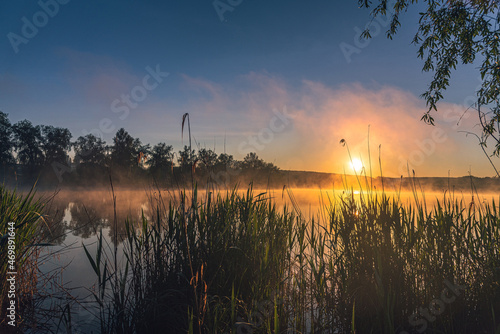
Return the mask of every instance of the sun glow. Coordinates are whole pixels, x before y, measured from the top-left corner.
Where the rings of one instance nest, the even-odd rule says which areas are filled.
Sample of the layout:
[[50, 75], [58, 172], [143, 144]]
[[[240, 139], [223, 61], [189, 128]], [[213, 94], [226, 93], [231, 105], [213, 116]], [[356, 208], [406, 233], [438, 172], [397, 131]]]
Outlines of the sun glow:
[[352, 169], [356, 174], [360, 174], [362, 171], [364, 167], [362, 162], [360, 159], [354, 158], [353, 158], [350, 163], [350, 165]]

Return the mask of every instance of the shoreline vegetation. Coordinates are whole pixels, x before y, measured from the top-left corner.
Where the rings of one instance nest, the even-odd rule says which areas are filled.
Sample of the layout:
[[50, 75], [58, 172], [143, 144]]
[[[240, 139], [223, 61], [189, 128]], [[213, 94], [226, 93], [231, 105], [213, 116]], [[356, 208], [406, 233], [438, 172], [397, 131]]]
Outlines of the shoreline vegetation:
[[[260, 158], [255, 152], [248, 152], [242, 160], [237, 160], [229, 153], [217, 153], [214, 149], [199, 146], [192, 148], [190, 123], [188, 114], [183, 115], [182, 132], [187, 128], [189, 136], [189, 145], [184, 145], [182, 150], [176, 152], [172, 146], [161, 142], [153, 146], [133, 137], [123, 128], [117, 131], [110, 144], [92, 134], [81, 136], [72, 142], [73, 135], [68, 129], [46, 125], [33, 125], [28, 119], [11, 124], [7, 114], [0, 111], [0, 126], [2, 130], [0, 137], [0, 181], [9, 187], [29, 190], [36, 181], [38, 189], [91, 188], [108, 187], [110, 177], [116, 185], [123, 188], [143, 187], [145, 183], [175, 189], [190, 188], [196, 182], [200, 188], [208, 185], [220, 189], [231, 189], [236, 184], [244, 186], [253, 183], [255, 188], [271, 188], [280, 189], [285, 185], [296, 188], [310, 188], [332, 189], [332, 185], [338, 189], [358, 185], [357, 176], [340, 174], [305, 171], [282, 170], [277, 166]], [[422, 189], [426, 191], [470, 191], [473, 186], [480, 193], [489, 190], [494, 193], [500, 193], [500, 179], [495, 177], [484, 177], [466, 176], [462, 177], [421, 177], [417, 178]], [[410, 191], [413, 177], [408, 170], [408, 177], [393, 178], [383, 177], [389, 191]], [[377, 177], [370, 180], [376, 189], [382, 190], [382, 177]], [[346, 145], [343, 139], [340, 144]]]
[[[254, 191], [251, 185], [247, 188], [200, 192], [197, 186], [176, 191], [176, 199], [167, 199], [166, 191], [159, 188], [149, 194], [153, 213], [138, 220], [126, 218], [123, 253], [118, 252], [116, 243], [106, 243], [99, 231], [97, 250], [83, 249], [95, 275], [93, 313], [99, 324], [94, 330], [101, 333], [156, 333], [167, 329], [172, 333], [338, 333], [412, 333], [430, 331], [449, 333], [494, 333], [500, 329], [500, 227], [497, 202], [471, 203], [455, 198], [448, 192], [432, 206], [427, 207], [417, 178], [410, 178], [415, 204], [405, 204], [370, 185], [370, 179], [358, 177], [361, 193], [345, 192], [327, 200], [321, 208], [322, 223], [316, 216], [305, 218], [294, 198], [293, 189], [285, 187], [281, 193], [290, 200], [280, 209], [267, 193]], [[71, 322], [71, 307], [62, 305], [55, 322], [69, 330], [78, 329], [79, 324]], [[29, 314], [24, 314], [27, 328], [36, 324], [30, 323]], [[116, 258], [124, 258], [125, 263], [118, 264]], [[116, 214], [112, 224], [119, 224]], [[115, 211], [118, 204], [113, 194]], [[38, 219], [37, 229], [43, 227]]]
[[[282, 170], [251, 152], [240, 162], [230, 156], [202, 148], [184, 147], [175, 161], [172, 147], [161, 142], [152, 148], [120, 129], [109, 146], [91, 134], [70, 142], [71, 134], [65, 129], [33, 125], [26, 120], [7, 127], [12, 146], [1, 154], [11, 158], [3, 160], [2, 178], [8, 182], [0, 187], [2, 218], [0, 229], [3, 240], [13, 220], [16, 227], [16, 263], [31, 279], [19, 280], [16, 294], [18, 327], [12, 331], [48, 332], [151, 333], [335, 333], [498, 333], [500, 329], [500, 233], [499, 204], [500, 180], [491, 178], [419, 178], [412, 176], [397, 178], [369, 178], [364, 168], [360, 176]], [[87, 288], [93, 298], [83, 306], [95, 321], [85, 324], [79, 323], [72, 307], [83, 303], [70, 296], [54, 275], [39, 272], [37, 254], [44, 246], [42, 236], [56, 237], [67, 232], [50, 224], [51, 215], [63, 216], [64, 210], [50, 212], [53, 197], [35, 199], [33, 190], [19, 196], [9, 188], [21, 189], [34, 178], [39, 180], [38, 189], [108, 189], [112, 201], [100, 198], [101, 205], [113, 210], [111, 216], [105, 219], [83, 205], [73, 205], [71, 213], [90, 221], [80, 233], [97, 236], [95, 247], [83, 244], [80, 248], [92, 270], [95, 284]], [[318, 212], [305, 216], [292, 190], [306, 187], [344, 190], [323, 199]], [[139, 219], [123, 213], [116, 192], [122, 189], [146, 189], [150, 210], [142, 209]], [[3, 243], [0, 247], [2, 269], [7, 267], [7, 249]], [[270, 193], [273, 189], [287, 200], [280, 207]], [[425, 192], [443, 194], [427, 206]], [[494, 195], [490, 201], [479, 199], [485, 190]], [[401, 192], [409, 192], [414, 200], [402, 201]], [[8, 329], [2, 306], [1, 330]], [[75, 159], [68, 159], [71, 146], [76, 151]], [[103, 238], [104, 222], [109, 228], [109, 235]], [[100, 221], [93, 232], [92, 218]], [[471, 194], [471, 201], [465, 200], [463, 193]], [[7, 283], [2, 281], [3, 299]]]
[[13, 190], [9, 190], [5, 186], [0, 184], [0, 279], [0, 303], [1, 309], [0, 332], [5, 333], [16, 333], [13, 324], [22, 327], [28, 325], [34, 318], [30, 317], [36, 312], [35, 308], [38, 300], [36, 296], [39, 273], [38, 269], [39, 251], [42, 245], [42, 239], [39, 233], [45, 223], [43, 215], [47, 199], [37, 198], [35, 187], [31, 188], [26, 194], [22, 195]]
[[143, 216], [141, 221], [128, 221], [124, 242], [125, 266], [115, 270], [116, 249], [106, 248], [101, 235], [95, 255], [85, 250], [98, 282], [93, 293], [100, 310], [101, 333], [135, 332], [140, 333], [155, 333], [167, 328], [173, 333], [370, 333], [410, 333], [428, 330], [447, 333], [491, 333], [500, 330], [500, 225], [495, 201], [479, 207], [447, 197], [428, 210], [420, 201], [413, 205], [402, 205], [396, 198], [368, 189], [359, 195], [345, 194], [324, 205], [322, 213], [327, 220], [320, 224], [315, 218], [305, 219], [293, 199], [293, 190], [285, 190], [292, 203], [280, 209], [263, 193], [255, 194], [251, 187], [242, 193], [235, 190], [216, 193], [208, 192], [199, 197], [195, 186], [190, 197], [181, 192], [177, 202], [164, 202], [160, 190], [152, 199], [156, 204], [151, 220]]

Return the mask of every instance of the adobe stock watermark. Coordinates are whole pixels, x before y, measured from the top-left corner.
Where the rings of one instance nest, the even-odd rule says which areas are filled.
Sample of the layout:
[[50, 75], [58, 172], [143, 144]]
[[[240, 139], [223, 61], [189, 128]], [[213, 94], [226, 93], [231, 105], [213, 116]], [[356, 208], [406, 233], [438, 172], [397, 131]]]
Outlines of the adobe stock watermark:
[[[364, 29], [362, 29], [357, 26], [353, 28], [355, 33], [353, 37], [353, 45], [342, 41], [339, 45], [341, 51], [347, 63], [351, 63], [353, 54], [360, 54], [362, 50], [369, 46], [373, 38], [379, 36], [383, 29], [389, 26], [391, 22], [391, 17], [394, 13], [394, 6], [395, 0], [389, 1], [387, 6], [388, 8], [386, 15], [382, 16], [378, 15], [374, 18], [365, 24]], [[371, 38], [363, 38], [362, 34], [365, 29], [369, 30]]]
[[[466, 286], [455, 284], [457, 283], [452, 283], [447, 280], [443, 280], [446, 286], [441, 293], [440, 297], [434, 299], [429, 303], [428, 308], [419, 307], [418, 312], [414, 312], [408, 319], [411, 326], [415, 328], [416, 326], [416, 332], [423, 333], [428, 327], [428, 323], [433, 322], [437, 319], [436, 317], [443, 313], [446, 309], [446, 305], [453, 303], [460, 294], [460, 290], [466, 291]], [[411, 334], [406, 331], [402, 331], [398, 334]]]
[[[120, 97], [112, 101], [110, 105], [110, 110], [115, 114], [119, 114], [118, 118], [123, 121], [128, 118], [131, 109], [136, 109], [139, 105], [142, 102], [147, 98], [149, 93], [157, 88], [170, 74], [169, 72], [162, 72], [158, 63], [154, 69], [148, 66], [144, 69], [148, 73], [142, 79], [141, 84], [135, 86], [127, 93], [121, 94]], [[115, 131], [116, 127], [110, 118], [103, 118], [98, 122], [99, 127], [88, 131], [85, 129], [81, 130], [83, 135], [92, 134], [98, 138], [102, 138], [104, 134], [108, 134]]]
[[221, 22], [225, 22], [225, 18], [224, 16], [226, 12], [233, 12], [235, 8], [239, 6], [244, 1], [242, 0], [214, 0], [212, 4]]
[[[244, 156], [245, 154], [250, 152], [261, 151], [275, 139], [276, 134], [280, 134], [293, 124], [292, 120], [296, 117], [289, 113], [286, 106], [284, 106], [281, 111], [275, 108], [272, 111], [273, 115], [269, 121], [268, 126], [262, 129], [256, 133], [248, 136], [247, 138], [238, 145], [238, 153]], [[232, 177], [236, 177], [242, 172], [238, 169], [234, 169], [228, 166], [227, 165], [225, 170], [217, 172], [211, 172], [210, 177], [218, 186], [222, 185], [229, 184]]]
[[15, 239], [16, 235], [15, 230], [15, 222], [8, 222], [7, 227], [7, 233], [8, 237], [7, 242], [7, 272], [5, 278], [7, 282], [7, 298], [8, 300], [6, 309], [7, 323], [9, 326], [16, 327], [16, 278], [17, 274], [16, 265], [16, 244]]
[[20, 34], [12, 32], [7, 33], [7, 37], [16, 55], [19, 51], [19, 46], [22, 44], [26, 45], [33, 38], [38, 35], [40, 29], [41, 29], [47, 25], [50, 19], [54, 18], [60, 12], [60, 6], [68, 4], [71, 0], [41, 0], [37, 2], [41, 10], [37, 11], [32, 15], [31, 19], [25, 16], [21, 17], [22, 26], [21, 24]]
[[418, 148], [410, 152], [408, 156], [408, 160], [403, 159], [403, 157], [399, 156], [399, 165], [398, 172], [403, 176], [407, 171], [407, 166], [411, 166], [411, 169], [421, 165], [425, 162], [426, 158], [434, 154], [438, 145], [444, 143], [449, 139], [445, 131], [441, 128], [434, 128], [430, 138], [425, 138], [421, 140], [416, 140], [415, 143]]
[[290, 126], [294, 117], [294, 116], [288, 113], [286, 105], [282, 110], [273, 109], [274, 116], [269, 120], [268, 126], [260, 130], [257, 134], [248, 136], [246, 141], [243, 141], [238, 147], [238, 153], [243, 154], [246, 152], [255, 150], [260, 151], [264, 149], [267, 144], [271, 143], [274, 139], [276, 134], [283, 132], [286, 128]]
[[[145, 70], [147, 74], [143, 76], [141, 83], [133, 87], [129, 92], [121, 94], [119, 98], [117, 98], [111, 102], [110, 107], [111, 113], [118, 114], [118, 118], [123, 121], [129, 117], [131, 109], [135, 109], [147, 98], [149, 93], [158, 87], [170, 73], [162, 71], [158, 63], [154, 69], [150, 66], [146, 66]], [[90, 130], [82, 129], [82, 135], [85, 136], [92, 133], [97, 138], [103, 138], [104, 134], [108, 134], [114, 132], [117, 128], [110, 118], [104, 117], [98, 123], [98, 127]], [[59, 162], [53, 162], [52, 167], [58, 178], [59, 182], [62, 182], [62, 175], [67, 172], [71, 172], [71, 166], [63, 164]], [[92, 152], [82, 152], [78, 155], [83, 158], [87, 156]]]
[[[436, 151], [438, 146], [443, 144], [449, 140], [448, 135], [444, 128], [436, 125], [432, 131], [430, 137], [415, 141], [417, 148], [413, 150], [405, 157], [399, 156], [398, 172], [400, 175], [404, 175], [408, 172], [407, 167], [409, 166], [411, 170], [423, 165], [427, 158], [433, 155]], [[465, 97], [461, 106], [456, 106], [442, 110], [437, 115], [441, 117], [445, 124], [449, 125], [449, 129], [456, 131], [462, 127], [463, 121], [468, 119], [472, 115], [467, 110], [475, 103], [476, 99], [474, 96], [470, 95]], [[476, 91], [482, 86], [478, 85]]]

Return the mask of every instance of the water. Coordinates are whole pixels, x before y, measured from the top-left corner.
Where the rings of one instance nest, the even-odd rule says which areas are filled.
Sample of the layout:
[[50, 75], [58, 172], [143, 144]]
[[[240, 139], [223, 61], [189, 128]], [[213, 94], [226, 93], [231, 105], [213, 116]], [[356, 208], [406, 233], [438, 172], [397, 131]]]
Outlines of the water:
[[[149, 220], [157, 201], [161, 197], [166, 205], [171, 201], [178, 202], [179, 192], [163, 192], [144, 190], [115, 190], [116, 203], [113, 199], [113, 194], [109, 188], [104, 190], [87, 191], [65, 190], [55, 194], [48, 208], [48, 226], [44, 232], [45, 240], [53, 245], [43, 249], [41, 254], [40, 271], [47, 277], [56, 278], [51, 286], [43, 287], [55, 297], [44, 302], [43, 306], [49, 308], [54, 305], [54, 300], [60, 301], [63, 305], [70, 305], [72, 316], [71, 324], [73, 332], [82, 332], [99, 331], [98, 310], [94, 307], [92, 291], [97, 279], [83, 248], [83, 244], [92, 256], [95, 256], [98, 238], [101, 232], [111, 263], [114, 246], [122, 255], [123, 245], [122, 241], [125, 236], [125, 223], [127, 219], [133, 222], [140, 222], [143, 215]], [[320, 209], [341, 196], [351, 195], [347, 192], [315, 189], [294, 189], [290, 192], [281, 190], [269, 191], [254, 189], [254, 196], [264, 192], [266, 197], [271, 197], [280, 209], [286, 204], [290, 210], [298, 209], [305, 219], [324, 220], [327, 214]], [[411, 204], [415, 201], [414, 195], [410, 193], [387, 193], [391, 196], [399, 196], [402, 203]], [[424, 196], [429, 207], [443, 197], [443, 193], [429, 193]], [[457, 199], [470, 203], [472, 198], [470, 194], [455, 194]], [[494, 195], [488, 194], [475, 199], [476, 202], [491, 201]], [[206, 191], [199, 191], [199, 199], [205, 200]], [[354, 197], [361, 195], [359, 191], [353, 190]], [[118, 257], [118, 267], [123, 263], [123, 259]], [[53, 194], [46, 193], [42, 196], [53, 196]]]

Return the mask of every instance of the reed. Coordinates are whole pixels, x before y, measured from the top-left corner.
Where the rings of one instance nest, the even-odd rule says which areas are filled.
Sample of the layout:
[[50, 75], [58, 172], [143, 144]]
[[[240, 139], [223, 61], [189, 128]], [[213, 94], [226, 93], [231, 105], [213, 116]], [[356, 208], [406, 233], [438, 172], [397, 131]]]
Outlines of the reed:
[[[4, 185], [0, 185], [0, 286], [0, 300], [1, 310], [0, 331], [6, 330], [10, 327], [5, 323], [9, 320], [6, 316], [7, 303], [14, 299], [16, 307], [16, 328], [22, 328], [32, 309], [33, 295], [36, 289], [37, 271], [38, 242], [40, 241], [38, 234], [44, 221], [42, 214], [46, 201], [35, 198], [35, 192], [34, 187], [25, 195], [18, 194], [15, 190], [9, 190]], [[15, 297], [11, 298], [10, 282], [6, 281], [8, 277], [15, 277]], [[9, 258], [10, 253], [15, 258]], [[7, 275], [10, 271], [16, 273]], [[13, 254], [9, 252], [9, 247]]]
[[245, 193], [234, 189], [225, 193], [208, 192], [201, 199], [195, 186], [190, 192], [181, 191], [176, 199], [165, 203], [160, 193], [151, 199], [155, 214], [138, 222], [128, 221], [124, 243], [124, 265], [114, 269], [101, 239], [96, 255], [87, 254], [99, 280], [95, 296], [101, 309], [101, 332], [120, 333], [151, 333], [164, 331], [186, 333], [388, 333], [421, 332], [425, 330], [444, 333], [489, 333], [500, 331], [500, 223], [497, 203], [466, 203], [448, 192], [429, 209], [415, 183], [415, 203], [401, 203], [399, 196], [389, 197], [383, 192], [374, 191], [367, 180], [358, 195], [348, 190], [329, 199], [319, 216], [305, 219], [294, 201], [293, 192], [287, 192], [291, 204], [279, 209], [267, 192], [254, 195], [252, 186]]

